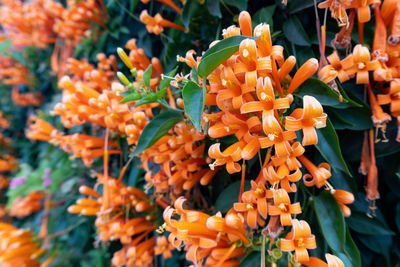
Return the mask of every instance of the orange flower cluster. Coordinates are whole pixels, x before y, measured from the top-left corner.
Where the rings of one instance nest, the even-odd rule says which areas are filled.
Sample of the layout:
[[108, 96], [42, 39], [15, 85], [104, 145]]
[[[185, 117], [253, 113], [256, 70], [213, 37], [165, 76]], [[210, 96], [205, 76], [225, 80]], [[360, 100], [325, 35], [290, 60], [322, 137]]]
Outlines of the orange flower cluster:
[[331, 12], [331, 16], [338, 21], [339, 26], [344, 26], [348, 24], [348, 17], [345, 9], [356, 9], [357, 11], [358, 19], [360, 23], [364, 23], [369, 21], [371, 17], [370, 6], [372, 4], [380, 3], [380, 0], [326, 0], [318, 5], [319, 8], [328, 8]]
[[[245, 246], [250, 244], [246, 236], [246, 225], [242, 216], [238, 215], [232, 210], [224, 217], [219, 213], [213, 216], [194, 210], [184, 209], [183, 206], [185, 199], [181, 197], [175, 201], [174, 207], [167, 207], [164, 211], [165, 229], [170, 232], [168, 239], [170, 243], [176, 248], [185, 247], [186, 253], [186, 259], [193, 262], [197, 266], [238, 266], [240, 257], [245, 255]], [[175, 218], [177, 214], [178, 219]]]
[[13, 217], [16, 217], [20, 219], [30, 215], [33, 213], [38, 211], [42, 209], [42, 199], [43, 199], [45, 195], [43, 191], [39, 191], [35, 190], [37, 191], [32, 191], [31, 193], [24, 197], [19, 197], [14, 200], [11, 205], [9, 209], [9, 215]]
[[[25, 132], [25, 134], [29, 139], [49, 142], [65, 151], [65, 152], [73, 154], [73, 158], [81, 158], [86, 166], [90, 166], [93, 162], [94, 158], [101, 157], [104, 155], [105, 142], [102, 138], [81, 134], [64, 135], [64, 133], [60, 132], [47, 122], [37, 117], [30, 117], [28, 121], [28, 127]], [[108, 154], [120, 154], [119, 145], [108, 141], [108, 146], [115, 149], [108, 150]]]
[[[137, 143], [140, 133], [148, 122], [148, 118], [152, 116], [151, 108], [155, 105], [145, 105], [135, 108], [126, 103], [119, 103], [124, 98], [119, 94], [125, 91], [124, 87], [113, 79], [113, 75], [112, 68], [115, 67], [115, 57], [111, 56], [108, 58], [103, 54], [99, 54], [98, 57], [99, 62], [97, 68], [87, 62], [74, 59], [69, 60], [69, 67], [72, 77], [65, 76], [59, 80], [59, 85], [63, 90], [63, 95], [62, 102], [57, 104], [54, 109], [51, 115], [59, 115], [64, 126], [68, 128], [88, 122], [107, 128], [121, 135], [126, 135], [129, 144], [133, 144]], [[139, 63], [134, 65], [138, 68], [138, 75], [143, 74], [143, 68], [150, 64], [150, 60], [145, 56], [142, 50], [136, 47], [133, 40], [127, 44], [132, 48], [131, 53], [132, 57]], [[158, 84], [158, 78], [155, 78], [155, 84]], [[155, 62], [159, 60], [151, 60]]]
[[12, 90], [11, 98], [13, 102], [17, 105], [22, 107], [31, 106], [37, 107], [41, 105], [43, 101], [43, 95], [39, 92], [34, 93], [30, 92], [22, 94], [19, 91], [18, 87], [14, 86]]
[[[211, 180], [217, 171], [208, 169], [207, 161], [203, 159], [205, 148], [205, 138], [204, 134], [198, 132], [193, 125], [184, 122], [180, 122], [172, 129], [170, 134], [164, 136], [160, 139], [152, 146], [144, 151], [141, 155], [142, 166], [146, 170], [145, 179], [150, 185], [155, 187], [156, 191], [161, 193], [172, 192], [176, 195], [180, 195], [185, 190], [189, 190], [199, 182], [203, 185], [207, 185]], [[158, 172], [154, 171], [153, 164], [159, 164], [160, 168]]]
[[0, 79], [4, 84], [13, 85], [26, 85], [30, 84], [30, 80], [29, 79], [31, 74], [30, 73], [28, 69], [20, 63], [9, 57], [4, 56], [0, 56]]
[[105, 180], [103, 175], [97, 175], [98, 181], [104, 183], [103, 196], [91, 188], [86, 186], [81, 186], [79, 190], [81, 194], [85, 195], [89, 198], [83, 198], [78, 200], [76, 205], [73, 205], [68, 208], [69, 213], [75, 213], [90, 216], [97, 216], [95, 224], [99, 233], [99, 241], [109, 241], [120, 240], [123, 246], [122, 249], [114, 254], [112, 261], [113, 266], [151, 266], [154, 254], [155, 238], [147, 236], [155, 230], [154, 218], [152, 214], [154, 211], [146, 194], [137, 188], [125, 186], [123, 183], [116, 179], [109, 177]]
[[9, 224], [4, 223], [0, 223], [0, 265], [5, 267], [18, 266], [26, 266], [39, 267], [40, 263], [36, 258], [45, 252], [38, 247], [38, 246], [35, 242], [31, 232], [27, 230], [17, 228]]
[[56, 21], [53, 27], [54, 30], [57, 35], [65, 40], [67, 45], [75, 46], [81, 41], [82, 37], [88, 37], [92, 35], [91, 28], [91, 24], [95, 23], [98, 25], [103, 26], [104, 25], [102, 20], [105, 14], [105, 10], [101, 8], [96, 0], [89, 0], [83, 1], [67, 0], [67, 8], [57, 11], [60, 15]]

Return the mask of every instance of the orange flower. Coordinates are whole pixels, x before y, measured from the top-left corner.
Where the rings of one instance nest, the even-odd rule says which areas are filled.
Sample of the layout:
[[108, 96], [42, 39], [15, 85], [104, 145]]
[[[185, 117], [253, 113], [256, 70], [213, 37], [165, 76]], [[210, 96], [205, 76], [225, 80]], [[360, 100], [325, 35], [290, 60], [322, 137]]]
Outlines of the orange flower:
[[390, 104], [390, 110], [392, 115], [395, 116], [400, 116], [400, 79], [394, 79], [390, 84], [390, 88], [388, 93], [386, 94], [378, 94], [377, 96], [377, 100], [380, 105]]
[[292, 204], [290, 203], [290, 199], [288, 193], [283, 189], [279, 189], [275, 191], [274, 192], [274, 205], [269, 205], [269, 209], [268, 211], [271, 216], [275, 216], [279, 214], [281, 223], [284, 226], [292, 225], [292, 220], [291, 215], [294, 214], [300, 214], [301, 212], [301, 207], [299, 202]]
[[380, 64], [378, 60], [372, 60], [371, 62], [371, 56], [369, 51], [368, 48], [360, 44], [359, 44], [354, 47], [353, 52], [353, 60], [354, 64], [353, 67], [348, 70], [349, 75], [352, 75], [356, 73], [357, 84], [368, 84], [369, 82], [369, 71], [373, 71], [380, 67]]
[[165, 27], [172, 27], [182, 31], [184, 32], [187, 30], [182, 26], [178, 25], [172, 22], [165, 19], [158, 13], [153, 17], [152, 17], [148, 14], [147, 10], [143, 10], [140, 15], [140, 19], [146, 26], [146, 28], [149, 33], [153, 33], [157, 35], [161, 34], [163, 31]]
[[300, 263], [309, 261], [309, 257], [307, 249], [312, 249], [316, 248], [315, 236], [311, 234], [310, 227], [306, 221], [302, 220], [293, 219], [292, 221], [293, 229], [285, 238], [280, 240], [280, 249], [283, 251], [295, 251], [294, 258], [295, 261]]
[[275, 188], [279, 186], [288, 192], [296, 192], [297, 188], [295, 182], [299, 181], [301, 178], [302, 174], [299, 168], [294, 173], [290, 173], [289, 169], [286, 164], [284, 164], [277, 167], [277, 170], [271, 165], [263, 168], [261, 173], [259, 174], [266, 180]]
[[319, 259], [314, 257], [310, 257], [309, 260], [309, 261], [301, 263], [308, 267], [345, 267], [341, 259], [334, 255], [326, 253], [325, 255], [327, 262], [327, 263]]
[[316, 144], [318, 143], [318, 137], [315, 128], [321, 128], [326, 126], [326, 121], [327, 115], [323, 112], [322, 105], [313, 97], [307, 95], [303, 97], [303, 109], [296, 109], [290, 116], [286, 117], [285, 126], [289, 131], [303, 130], [303, 138], [302, 145], [304, 146]]
[[25, 197], [19, 197], [15, 199], [12, 203], [10, 209], [9, 207], [9, 212], [10, 216], [17, 217], [20, 219], [30, 215], [33, 213], [38, 211], [42, 209], [42, 199], [43, 199], [45, 195], [43, 191], [33, 191], [30, 193]]
[[281, 126], [278, 121], [274, 116], [265, 116], [263, 119], [263, 131], [267, 137], [258, 138], [262, 148], [266, 148], [274, 145], [276, 155], [279, 157], [285, 157], [289, 155], [291, 151], [291, 148], [288, 140], [292, 140], [296, 138], [296, 133], [293, 131], [283, 131]]
[[172, 251], [174, 248], [168, 241], [166, 237], [164, 236], [158, 236], [156, 240], [157, 245], [155, 248], [155, 255], [160, 255], [162, 254], [164, 259], [167, 259], [172, 257], [171, 249]]
[[345, 217], [349, 217], [351, 214], [351, 209], [344, 204], [352, 204], [354, 201], [354, 195], [351, 193], [347, 191], [338, 189], [335, 189], [333, 193], [333, 195], [337, 201], [341, 209], [343, 214]]
[[303, 180], [305, 185], [308, 186], [314, 186], [314, 185], [320, 188], [325, 185], [327, 180], [331, 177], [331, 169], [329, 164], [325, 163], [321, 163], [318, 167], [316, 166], [309, 160], [303, 155], [299, 157], [299, 159], [307, 170], [311, 173], [309, 174], [304, 175]]
[[240, 160], [242, 158], [241, 155], [241, 149], [243, 148], [244, 144], [244, 143], [240, 141], [233, 144], [226, 149], [222, 152], [221, 153], [220, 147], [220, 143], [217, 143], [210, 146], [208, 153], [210, 157], [211, 158], [215, 160], [212, 164], [209, 165], [212, 170], [217, 166], [226, 165], [226, 169], [230, 174], [235, 173], [240, 171], [241, 169], [240, 165], [236, 162]]
[[305, 150], [303, 146], [298, 142], [294, 142], [291, 147], [292, 148], [290, 153], [286, 158], [284, 157], [278, 157], [275, 155], [271, 157], [272, 162], [275, 167], [277, 167], [281, 165], [286, 164], [290, 171], [293, 171], [298, 169], [301, 168], [301, 164], [298, 160], [297, 157], [301, 156], [304, 152]]
[[337, 77], [342, 83], [350, 79], [350, 78], [349, 74], [347, 70], [351, 68], [353, 65], [353, 55], [350, 55], [345, 58], [346, 59], [340, 60], [338, 53], [335, 50], [332, 54], [327, 57], [328, 60], [331, 65], [327, 65], [325, 66], [319, 71], [318, 76], [323, 82], [328, 83], [335, 79]]

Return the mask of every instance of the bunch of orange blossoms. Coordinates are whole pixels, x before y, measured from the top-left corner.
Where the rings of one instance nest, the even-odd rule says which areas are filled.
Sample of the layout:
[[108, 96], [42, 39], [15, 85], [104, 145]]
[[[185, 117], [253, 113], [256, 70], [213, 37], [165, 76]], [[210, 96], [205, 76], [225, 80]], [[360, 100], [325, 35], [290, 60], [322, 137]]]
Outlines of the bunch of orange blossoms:
[[96, 0], [77, 1], [73, 0], [67, 0], [67, 8], [62, 10], [61, 15], [56, 21], [53, 28], [57, 35], [65, 40], [67, 45], [75, 46], [81, 41], [82, 37], [88, 37], [92, 34], [91, 29], [91, 24], [95, 23], [100, 26], [104, 26], [102, 19], [106, 15], [105, 10], [100, 6]]
[[160, 35], [164, 30], [164, 28], [174, 28], [180, 30], [184, 32], [186, 31], [186, 28], [170, 21], [165, 19], [158, 13], [153, 17], [152, 17], [148, 14], [147, 10], [143, 10], [140, 15], [140, 21], [146, 25], [146, 28], [149, 33], [153, 33], [157, 35]]
[[86, 166], [90, 166], [93, 162], [94, 158], [101, 157], [104, 155], [105, 144], [114, 149], [108, 150], [108, 154], [120, 154], [119, 145], [111, 142], [107, 142], [102, 138], [81, 134], [66, 135], [56, 129], [49, 123], [37, 117], [30, 117], [28, 121], [28, 127], [25, 132], [28, 139], [34, 140], [45, 141], [59, 147], [66, 152], [73, 154], [72, 158], [81, 158]]
[[34, 93], [30, 92], [22, 94], [19, 91], [18, 87], [14, 86], [12, 90], [11, 98], [13, 102], [17, 105], [22, 107], [31, 106], [37, 107], [40, 106], [43, 101], [43, 95], [39, 92]]
[[20, 63], [15, 60], [12, 58], [4, 56], [0, 56], [0, 79], [4, 84], [11, 85], [26, 85], [30, 84], [30, 79], [31, 75], [28, 69]]
[[[304, 185], [328, 189], [338, 200], [346, 216], [350, 215], [346, 204], [351, 203], [352, 194], [343, 190], [335, 190], [327, 181], [331, 176], [330, 167], [326, 162], [317, 166], [304, 156], [305, 146], [314, 145], [318, 142], [317, 129], [325, 126], [327, 117], [317, 99], [307, 95], [303, 97], [303, 108], [297, 108], [288, 116], [283, 115], [290, 107], [293, 101], [293, 92], [307, 79], [318, 70], [318, 60], [310, 59], [302, 65], [292, 78], [289, 74], [297, 61], [292, 55], [285, 60], [282, 46], [272, 44], [269, 25], [261, 24], [252, 29], [251, 17], [246, 11], [239, 14], [239, 28], [232, 26], [223, 31], [224, 38], [243, 35], [238, 51], [215, 69], [207, 78], [209, 84], [199, 84], [206, 88], [206, 111], [203, 115], [202, 128], [207, 132], [209, 137], [216, 139], [233, 135], [238, 140], [222, 151], [220, 142], [209, 146], [208, 155], [212, 160], [209, 165], [212, 171], [225, 166], [229, 174], [242, 172], [242, 182], [238, 201], [224, 218], [219, 213], [212, 217], [201, 212], [183, 209], [183, 199], [179, 198], [175, 203], [175, 209], [169, 207], [163, 212], [167, 230], [171, 232], [169, 242], [178, 248], [183, 242], [187, 251], [186, 258], [199, 266], [219, 266], [223, 264], [234, 267], [239, 263], [238, 259], [245, 254], [245, 248], [249, 243], [246, 230], [247, 226], [255, 230], [268, 224], [263, 233], [273, 241], [282, 231], [284, 226], [292, 226], [294, 231], [281, 240], [280, 251], [295, 251], [293, 261], [301, 263], [309, 262], [308, 250], [316, 247], [315, 239], [306, 221], [299, 221], [291, 218], [301, 213], [300, 203], [292, 203], [289, 194], [297, 191], [296, 182], [302, 178], [302, 165], [310, 173], [303, 176]], [[267, 150], [264, 162], [260, 160], [261, 170], [256, 179], [251, 181], [251, 190], [244, 192], [246, 160], [254, 158], [263, 149]], [[158, 149], [159, 154], [154, 157], [155, 162], [172, 155], [171, 152], [159, 155], [163, 151], [170, 151], [169, 141], [172, 136], [166, 135], [153, 147], [142, 153], [146, 160], [146, 153], [155, 154]], [[185, 57], [178, 57], [178, 61], [184, 62], [191, 68], [199, 66], [200, 58], [194, 59], [194, 51], [189, 51]], [[303, 138], [301, 143], [295, 141], [299, 130], [303, 131]], [[179, 81], [186, 79], [177, 74], [175, 84], [179, 87]], [[162, 169], [169, 171], [169, 163], [164, 163]], [[179, 221], [172, 219], [174, 214], [179, 214]], [[243, 160], [242, 165], [237, 162]]]
[[8, 36], [16, 47], [32, 46], [40, 48], [45, 48], [56, 41], [56, 35], [53, 28], [56, 18], [57, 20], [60, 13], [55, 10], [63, 9], [62, 4], [55, 2], [52, 0], [38, 0], [25, 2], [20, 0], [1, 0], [0, 15], [0, 23]]
[[48, 262], [44, 265], [40, 265], [40, 261], [36, 258], [41, 255], [46, 251], [39, 248], [35, 242], [31, 232], [27, 230], [17, 228], [9, 224], [4, 223], [0, 223], [0, 265], [5, 267], [18, 266], [31, 266], [33, 267], [46, 266], [50, 263]]
[[152, 262], [154, 254], [155, 238], [149, 236], [156, 228], [154, 220], [154, 209], [148, 196], [138, 188], [125, 186], [120, 180], [109, 177], [105, 178], [104, 175], [96, 174], [98, 182], [103, 184], [103, 196], [92, 188], [85, 186], [81, 186], [79, 190], [81, 194], [88, 196], [78, 200], [76, 204], [69, 207], [68, 210], [71, 213], [76, 213], [88, 216], [97, 216], [95, 223], [99, 234], [98, 240], [102, 242], [118, 240], [122, 243], [123, 247], [113, 255], [112, 266], [152, 266]]
[[[60, 79], [59, 86], [64, 89], [63, 94], [62, 102], [56, 105], [51, 115], [61, 115], [61, 120], [65, 127], [70, 127], [88, 122], [102, 126], [122, 135], [126, 135], [129, 144], [133, 144], [137, 142], [142, 130], [148, 122], [148, 118], [152, 116], [151, 109], [155, 104], [145, 105], [135, 108], [125, 103], [119, 103], [124, 98], [120, 94], [125, 90], [123, 86], [114, 80], [112, 69], [115, 65], [115, 58], [111, 56], [107, 58], [102, 54], [98, 54], [99, 65], [97, 69], [86, 62], [71, 59], [69, 63], [69, 69], [73, 76], [71, 78], [67, 76]], [[134, 41], [128, 43], [132, 49], [131, 53], [135, 60], [139, 62], [137, 65], [138, 75], [143, 74], [143, 70], [140, 64], [149, 65], [150, 61], [141, 50], [136, 48]], [[154, 77], [154, 84], [158, 83], [158, 78]], [[152, 62], [159, 62], [156, 58]], [[158, 71], [162, 72], [162, 68]]]
[[13, 217], [23, 218], [32, 214], [33, 213], [38, 211], [42, 209], [42, 199], [43, 199], [45, 195], [43, 191], [39, 191], [35, 190], [37, 191], [32, 191], [31, 193], [24, 197], [19, 197], [14, 200], [11, 205], [9, 209], [9, 215]]
[[[361, 158], [360, 172], [367, 177], [367, 184], [366, 188], [367, 198], [371, 203], [370, 207], [373, 217], [375, 208], [375, 200], [379, 198], [378, 185], [378, 171], [376, 165], [374, 143], [379, 141], [386, 142], [390, 141], [386, 138], [386, 125], [391, 120], [391, 116], [383, 111], [381, 105], [389, 105], [391, 115], [397, 117], [398, 131], [396, 140], [400, 142], [400, 23], [400, 3], [395, 0], [385, 0], [381, 5], [381, 1], [363, 1], [368, 4], [371, 4], [375, 14], [375, 30], [372, 48], [372, 53], [363, 43], [364, 30], [363, 23], [359, 24], [359, 43], [354, 48], [353, 53], [341, 60], [338, 51], [335, 50], [331, 55], [327, 57], [329, 64], [323, 67], [319, 72], [319, 78], [335, 89], [337, 87], [335, 81], [336, 77], [341, 82], [345, 82], [355, 76], [357, 77], [357, 84], [365, 84], [367, 93], [372, 111], [372, 122], [376, 128], [375, 137], [372, 129], [365, 132], [364, 140]], [[349, 40], [338, 48], [344, 48], [350, 44], [350, 36], [353, 28], [354, 10], [351, 10], [348, 23], [349, 27], [344, 28], [336, 36], [335, 40], [339, 42], [341, 38]], [[359, 19], [362, 14], [369, 14], [369, 9], [361, 9], [352, 5], [348, 8], [358, 8]], [[373, 91], [374, 83], [379, 90], [377, 96]], [[326, 8], [327, 1], [319, 5], [320, 8]], [[373, 81], [369, 80], [369, 72], [373, 72]], [[383, 139], [378, 138], [378, 130], [381, 130]], [[331, 9], [332, 17], [337, 16], [337, 12]]]

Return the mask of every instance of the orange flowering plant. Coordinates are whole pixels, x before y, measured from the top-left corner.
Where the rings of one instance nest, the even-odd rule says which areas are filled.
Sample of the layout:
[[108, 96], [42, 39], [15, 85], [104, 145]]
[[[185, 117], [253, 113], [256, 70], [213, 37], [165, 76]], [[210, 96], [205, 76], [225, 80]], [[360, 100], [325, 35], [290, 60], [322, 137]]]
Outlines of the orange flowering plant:
[[42, 0], [16, 1], [0, 0], [0, 81], [0, 250], [1, 266], [275, 266], [395, 266], [399, 259], [397, 234], [400, 228], [396, 213], [400, 212], [398, 194], [400, 171], [400, 6], [397, 0], [257, 1], [248, 0], [228, 1], [170, 0], [114, 1], [92, 0], [72, 1]]

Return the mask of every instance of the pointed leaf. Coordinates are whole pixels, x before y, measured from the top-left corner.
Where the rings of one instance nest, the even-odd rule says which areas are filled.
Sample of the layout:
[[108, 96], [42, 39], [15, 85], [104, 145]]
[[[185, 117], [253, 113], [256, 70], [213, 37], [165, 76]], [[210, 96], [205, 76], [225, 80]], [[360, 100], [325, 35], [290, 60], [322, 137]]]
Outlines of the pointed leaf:
[[216, 17], [221, 18], [222, 16], [220, 8], [220, 5], [219, 0], [207, 0], [207, 7], [210, 13], [211, 14]]
[[346, 237], [345, 238], [346, 233], [345, 222], [341, 211], [339, 206], [337, 202], [333, 196], [329, 191], [324, 191], [314, 198], [313, 205], [317, 218], [320, 227], [323, 235], [330, 248], [336, 252], [340, 252], [344, 250], [345, 243]]
[[346, 227], [346, 238], [345, 249], [345, 253], [348, 257], [350, 260], [353, 267], [361, 267], [362, 265], [360, 252], [357, 247], [355, 243], [350, 234], [348, 227]]
[[189, 81], [184, 87], [182, 93], [184, 103], [185, 111], [197, 130], [201, 133], [201, 120], [204, 108], [205, 100], [205, 93], [202, 87], [198, 86], [195, 82]]
[[310, 40], [299, 19], [294, 15], [295, 16], [291, 16], [286, 20], [283, 25], [283, 31], [287, 39], [291, 42], [297, 45], [302, 46], [310, 46]]
[[237, 8], [241, 11], [246, 10], [247, 8], [247, 0], [231, 0], [227, 1], [225, 0], [224, 2], [229, 5], [233, 6]]
[[135, 92], [136, 93], [132, 93], [124, 97], [125, 98], [121, 100], [120, 103], [125, 103], [129, 102], [136, 101], [142, 98], [142, 95], [139, 94]]
[[176, 111], [167, 111], [160, 114], [150, 121], [150, 123], [143, 129], [142, 133], [139, 138], [138, 143], [135, 150], [131, 155], [132, 156], [136, 155], [150, 147], [155, 143], [163, 136], [168, 133], [171, 128], [183, 119], [181, 113]]
[[373, 233], [377, 235], [392, 235], [396, 234], [392, 231], [383, 223], [376, 218], [371, 218], [366, 215], [362, 213], [357, 212], [353, 212], [351, 216], [347, 219], [348, 224], [351, 229], [357, 232], [365, 234], [369, 234]]
[[318, 150], [325, 159], [331, 166], [333, 168], [343, 171], [352, 177], [352, 175], [342, 155], [338, 137], [334, 128], [328, 117], [326, 124], [326, 127], [317, 130], [318, 139], [318, 143], [315, 145]]
[[145, 85], [149, 88], [150, 88], [150, 82], [152, 71], [152, 66], [151, 63], [145, 71], [144, 70], [143, 76], [142, 78]]

